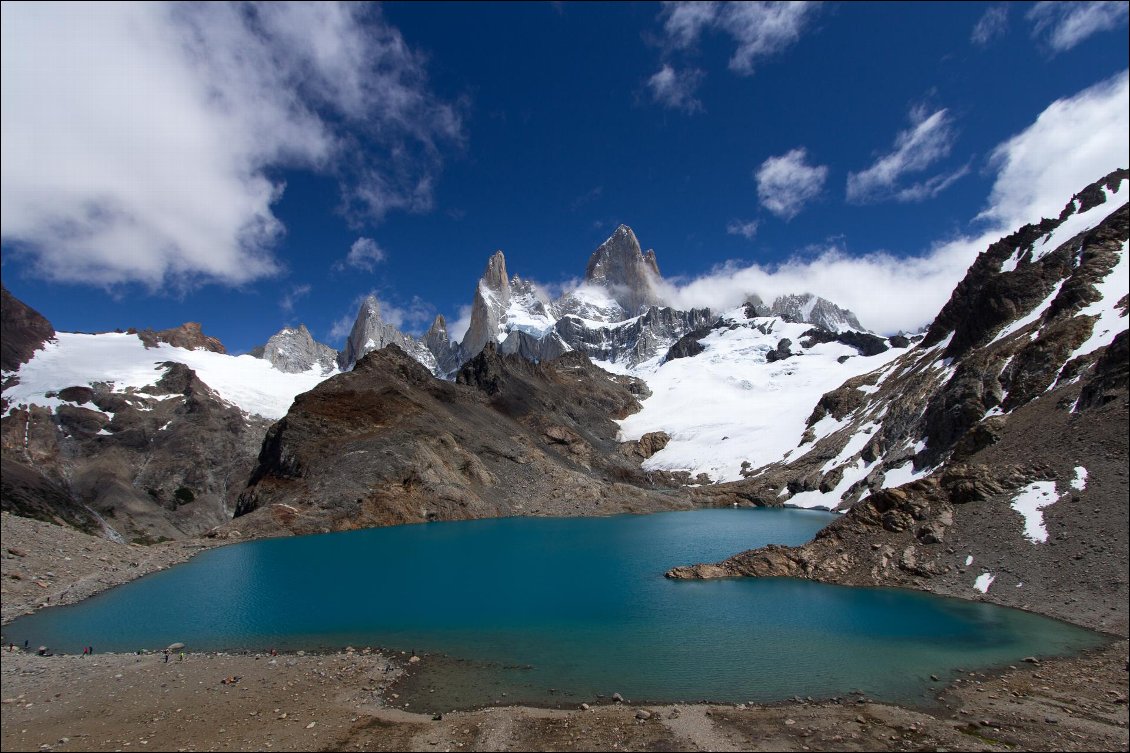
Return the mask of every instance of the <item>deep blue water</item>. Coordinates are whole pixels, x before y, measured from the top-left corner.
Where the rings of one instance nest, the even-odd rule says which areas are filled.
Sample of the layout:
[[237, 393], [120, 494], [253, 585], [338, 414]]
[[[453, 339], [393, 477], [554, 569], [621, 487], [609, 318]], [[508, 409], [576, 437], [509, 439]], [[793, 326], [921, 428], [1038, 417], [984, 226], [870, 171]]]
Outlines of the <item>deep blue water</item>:
[[830, 697], [859, 689], [874, 697], [903, 701], [924, 699], [930, 675], [1010, 663], [1030, 654], [1062, 654], [1099, 644], [1099, 635], [1016, 610], [898, 590], [847, 588], [787, 579], [667, 581], [662, 574], [672, 566], [719, 559], [741, 550], [768, 543], [801, 544], [833, 518], [825, 512], [786, 509], [730, 509], [600, 518], [517, 518], [426, 524], [250, 542], [207, 551], [187, 563], [105, 592], [77, 605], [43, 610], [6, 626], [5, 640], [48, 646], [58, 652], [157, 649], [179, 640], [194, 650], [339, 649], [349, 645], [444, 653], [471, 663], [437, 662], [415, 681], [413, 697], [434, 711], [495, 701], [547, 703], [619, 692], [631, 699], [661, 701], [770, 701], [796, 696]]

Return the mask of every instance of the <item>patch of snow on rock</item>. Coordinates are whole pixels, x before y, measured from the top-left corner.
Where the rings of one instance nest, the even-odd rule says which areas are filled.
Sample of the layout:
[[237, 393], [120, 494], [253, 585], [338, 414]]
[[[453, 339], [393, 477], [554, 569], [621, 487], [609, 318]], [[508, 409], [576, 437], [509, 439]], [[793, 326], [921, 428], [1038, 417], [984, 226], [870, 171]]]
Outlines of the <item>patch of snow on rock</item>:
[[977, 577], [972, 587], [982, 593], [987, 593], [992, 583], [995, 579], [995, 576], [988, 572], [985, 572]]
[[1099, 348], [1110, 344], [1116, 335], [1130, 326], [1130, 319], [1115, 305], [1130, 293], [1130, 260], [1127, 253], [1128, 242], [1124, 241], [1119, 254], [1119, 260], [1109, 274], [1095, 286], [1101, 296], [1100, 300], [1082, 309], [1076, 316], [1086, 315], [1099, 317], [1094, 323], [1090, 337], [1070, 355], [1068, 360], [1079, 356], [1088, 354]]
[[1035, 543], [1042, 543], [1047, 541], [1048, 535], [1044, 523], [1042, 510], [1057, 501], [1058, 497], [1054, 481], [1038, 481], [1030, 484], [1019, 492], [1012, 500], [1011, 506], [1024, 517], [1024, 536]]
[[1076, 466], [1074, 470], [1074, 476], [1070, 486], [1078, 491], [1083, 491], [1086, 489], [1088, 473], [1087, 469], [1082, 466]]
[[897, 487], [925, 477], [931, 472], [931, 469], [924, 469], [917, 471], [913, 471], [913, 461], [908, 461], [904, 464], [885, 472], [883, 483], [881, 488], [885, 489]]

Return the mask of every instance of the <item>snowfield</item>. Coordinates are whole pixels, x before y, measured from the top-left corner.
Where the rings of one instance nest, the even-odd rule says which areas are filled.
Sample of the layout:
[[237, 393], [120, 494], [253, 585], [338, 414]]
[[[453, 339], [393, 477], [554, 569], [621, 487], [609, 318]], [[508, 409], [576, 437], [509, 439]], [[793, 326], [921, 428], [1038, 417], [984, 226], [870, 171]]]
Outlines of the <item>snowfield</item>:
[[[652, 392], [641, 411], [620, 421], [622, 440], [638, 439], [648, 432], [665, 431], [672, 437], [668, 445], [642, 465], [646, 470], [688, 470], [694, 475], [705, 473], [715, 482], [740, 480], [743, 461], [755, 468], [779, 460], [798, 446], [808, 418], [821, 396], [850, 378], [877, 369], [908, 351], [894, 348], [876, 356], [863, 357], [853, 348], [836, 342], [820, 344], [804, 351], [801, 346], [802, 334], [813, 327], [809, 324], [792, 324], [775, 317], [746, 318], [742, 307], [725, 312], [722, 317], [738, 327], [714, 330], [700, 341], [706, 350], [697, 356], [661, 363], [650, 361], [628, 372], [645, 380]], [[791, 340], [793, 357], [769, 363], [765, 357], [784, 338]], [[837, 362], [841, 356], [849, 356], [844, 363]]]
[[194, 370], [200, 379], [228, 402], [248, 413], [274, 420], [284, 417], [296, 395], [309, 390], [328, 377], [317, 366], [307, 373], [290, 374], [275, 369], [267, 361], [246, 355], [234, 356], [202, 350], [187, 350], [162, 343], [148, 350], [136, 335], [113, 333], [91, 335], [59, 332], [54, 342], [49, 342], [18, 370], [19, 383], [3, 392], [12, 410], [18, 406], [39, 405], [53, 410], [63, 403], [57, 398], [46, 395], [71, 386], [88, 385], [100, 382], [110, 383], [114, 392], [136, 391], [145, 386], [155, 384], [165, 373], [163, 362], [179, 362]]

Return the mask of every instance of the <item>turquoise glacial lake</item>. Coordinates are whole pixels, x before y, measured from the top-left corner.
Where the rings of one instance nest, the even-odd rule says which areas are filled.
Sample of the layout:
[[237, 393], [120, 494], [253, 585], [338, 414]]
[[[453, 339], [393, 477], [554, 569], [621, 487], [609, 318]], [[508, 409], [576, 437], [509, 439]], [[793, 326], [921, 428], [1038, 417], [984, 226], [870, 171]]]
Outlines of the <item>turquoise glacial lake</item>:
[[597, 518], [516, 518], [424, 524], [243, 543], [203, 552], [189, 562], [103, 593], [76, 605], [46, 609], [5, 626], [3, 639], [73, 654], [92, 644], [97, 652], [158, 649], [180, 640], [192, 650], [331, 650], [368, 646], [445, 656], [428, 662], [399, 692], [414, 710], [441, 711], [495, 703], [574, 704], [618, 692], [632, 701], [775, 701], [796, 696], [833, 697], [860, 691], [874, 698], [909, 703], [930, 701], [931, 673], [945, 679], [957, 671], [1006, 665], [1029, 655], [1066, 655], [1103, 642], [1097, 634], [1021, 611], [901, 590], [848, 588], [788, 579], [666, 580], [662, 574], [672, 566], [718, 559], [766, 543], [802, 544], [834, 517], [824, 512], [788, 509], [726, 509]]

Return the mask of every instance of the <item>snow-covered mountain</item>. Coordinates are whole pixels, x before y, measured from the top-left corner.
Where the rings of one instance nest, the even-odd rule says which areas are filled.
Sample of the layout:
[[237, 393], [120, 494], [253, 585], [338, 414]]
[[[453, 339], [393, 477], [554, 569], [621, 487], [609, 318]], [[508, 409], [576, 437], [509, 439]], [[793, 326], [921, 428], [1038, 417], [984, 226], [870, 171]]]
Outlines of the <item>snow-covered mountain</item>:
[[[779, 460], [798, 445], [806, 429], [805, 420], [820, 397], [852, 377], [870, 371], [900, 356], [906, 349], [892, 348], [878, 336], [863, 355], [860, 347], [822, 336], [824, 332], [807, 323], [793, 323], [780, 316], [758, 316], [754, 304], [726, 311], [708, 331], [694, 339], [703, 350], [687, 357], [673, 359], [658, 356], [628, 371], [646, 381], [653, 394], [643, 402], [643, 409], [621, 421], [623, 440], [638, 439], [648, 433], [662, 431], [671, 436], [667, 446], [643, 463], [646, 470], [689, 471], [694, 478], [703, 473], [713, 482], [740, 480], [751, 469]], [[616, 369], [615, 363], [604, 363], [605, 368]]]
[[[540, 287], [516, 274], [509, 276], [503, 251], [493, 253], [475, 289], [469, 328], [461, 344], [428, 345], [437, 362], [454, 364], [452, 353], [457, 351], [463, 360], [479, 352], [487, 342], [494, 342], [502, 353], [516, 353], [534, 361], [549, 360], [569, 351], [579, 351], [614, 371], [634, 370], [662, 356], [681, 338], [714, 324], [717, 318], [708, 308], [682, 311], [666, 305], [660, 292], [663, 287], [655, 251], [643, 252], [633, 229], [621, 224], [590, 256], [582, 283], [552, 300]], [[796, 323], [806, 323], [833, 332], [865, 331], [852, 313], [809, 293], [780, 297], [763, 312]], [[447, 377], [454, 373], [451, 366], [437, 372]], [[753, 296], [751, 305], [762, 306], [760, 299]]]
[[1130, 375], [1130, 171], [1121, 168], [1077, 193], [1058, 216], [1025, 226], [983, 250], [921, 340], [910, 349], [822, 395], [805, 421], [799, 443], [775, 462], [747, 469], [745, 480], [692, 490], [702, 501], [817, 506], [846, 510], [844, 515], [801, 547], [770, 546], [737, 554], [722, 562], [675, 568], [669, 577], [793, 576], [853, 585], [903, 586], [1042, 611], [1101, 630], [1126, 634], [1128, 509], [1127, 448]]

